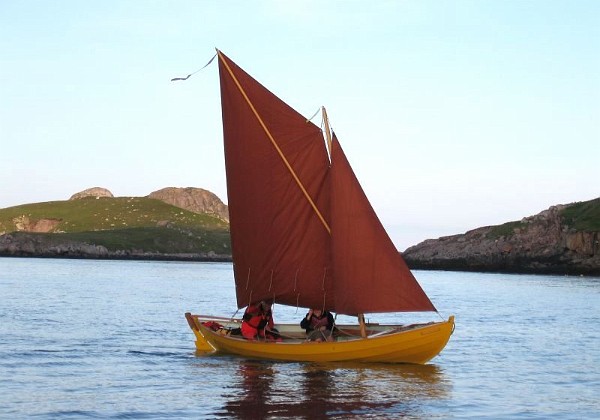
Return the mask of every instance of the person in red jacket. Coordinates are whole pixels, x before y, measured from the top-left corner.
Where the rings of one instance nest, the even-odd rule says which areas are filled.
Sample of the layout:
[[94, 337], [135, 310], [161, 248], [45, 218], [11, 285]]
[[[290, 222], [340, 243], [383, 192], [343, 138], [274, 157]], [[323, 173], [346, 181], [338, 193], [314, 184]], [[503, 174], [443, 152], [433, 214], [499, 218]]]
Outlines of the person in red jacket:
[[243, 337], [249, 340], [263, 339], [276, 340], [281, 340], [277, 330], [274, 328], [274, 324], [271, 307], [271, 303], [266, 301], [261, 301], [260, 303], [253, 305], [249, 305], [245, 311], [242, 319], [241, 330]]

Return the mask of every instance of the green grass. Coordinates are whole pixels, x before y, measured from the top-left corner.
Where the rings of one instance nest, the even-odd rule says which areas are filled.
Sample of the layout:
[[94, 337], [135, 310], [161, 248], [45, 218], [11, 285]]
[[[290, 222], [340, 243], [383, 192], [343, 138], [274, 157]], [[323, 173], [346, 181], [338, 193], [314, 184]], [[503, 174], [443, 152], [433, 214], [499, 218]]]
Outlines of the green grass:
[[118, 198], [90, 198], [75, 200], [38, 203], [0, 209], [0, 231], [10, 232], [17, 230], [13, 220], [20, 217], [25, 216], [32, 221], [43, 219], [56, 219], [61, 220], [55, 231], [67, 233], [148, 227], [156, 227], [159, 222], [167, 222], [172, 226], [187, 228], [228, 229], [228, 223], [210, 215], [194, 213], [165, 203], [159, 200], [140, 197], [120, 197]]
[[564, 224], [577, 231], [600, 231], [600, 198], [593, 200], [575, 203], [562, 210], [561, 215]]
[[36, 234], [42, 237], [51, 236], [60, 241], [73, 241], [105, 246], [108, 250], [141, 250], [149, 252], [174, 253], [190, 253], [214, 251], [219, 254], [230, 254], [229, 224], [211, 215], [194, 213], [165, 203], [159, 200], [142, 197], [120, 197], [116, 198], [89, 198], [76, 200], [36, 203], [0, 209], [0, 234], [17, 231], [15, 220], [22, 220], [26, 217], [32, 224], [41, 219], [54, 219], [59, 221], [53, 232]]
[[[565, 226], [576, 231], [600, 231], [600, 198], [593, 200], [575, 203], [568, 205], [562, 210], [560, 215]], [[518, 228], [522, 229], [526, 229], [527, 225], [519, 221], [512, 221], [500, 225], [494, 226], [486, 236], [490, 239], [497, 239], [501, 237], [509, 237], [514, 234], [514, 230]]]
[[501, 225], [493, 226], [486, 236], [489, 239], [497, 239], [501, 237], [508, 237], [512, 236], [517, 228], [523, 229], [525, 226], [525, 224], [519, 221], [514, 221], [512, 222], [508, 222]]

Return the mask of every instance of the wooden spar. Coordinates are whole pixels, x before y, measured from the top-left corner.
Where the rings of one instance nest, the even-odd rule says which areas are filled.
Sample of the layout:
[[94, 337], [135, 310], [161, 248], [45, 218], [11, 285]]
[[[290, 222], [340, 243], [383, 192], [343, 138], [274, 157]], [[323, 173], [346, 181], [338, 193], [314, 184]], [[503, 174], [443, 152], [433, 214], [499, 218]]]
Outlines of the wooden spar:
[[358, 318], [360, 329], [361, 336], [362, 338], [366, 338], [367, 336], [365, 322], [364, 314], [358, 314]]
[[226, 60], [223, 59], [221, 51], [217, 49], [217, 53], [221, 61], [225, 66], [228, 72], [253, 113], [269, 139], [297, 184], [329, 234], [331, 234], [331, 229], [307, 191], [288, 161], [259, 114], [255, 108], [229, 66]]
[[[330, 159], [331, 161], [332, 147], [332, 139], [330, 127], [328, 118], [326, 110], [324, 106], [321, 106], [323, 119], [327, 143], [327, 146]], [[366, 338], [367, 336], [365, 323], [364, 314], [358, 314], [358, 318], [361, 336], [362, 338]]]
[[322, 108], [322, 114], [324, 122], [326, 135], [328, 151], [330, 159], [331, 161], [332, 145], [332, 141], [330, 128], [328, 118], [325, 107], [323, 105]]

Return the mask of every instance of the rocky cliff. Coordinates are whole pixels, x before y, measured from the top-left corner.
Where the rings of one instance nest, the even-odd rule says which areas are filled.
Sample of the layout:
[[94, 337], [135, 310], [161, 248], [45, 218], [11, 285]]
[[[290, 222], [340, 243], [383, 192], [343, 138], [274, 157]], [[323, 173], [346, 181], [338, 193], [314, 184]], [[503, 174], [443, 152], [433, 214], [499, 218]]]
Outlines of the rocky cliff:
[[591, 223], [582, 224], [568, 216], [582, 203], [554, 206], [536, 215], [502, 225], [482, 227], [462, 234], [427, 240], [406, 250], [403, 255], [410, 268], [427, 269], [478, 271], [600, 275], [600, 233], [598, 227], [598, 209], [600, 198], [584, 203], [594, 211], [578, 218], [587, 217]]
[[[152, 192], [146, 197], [156, 199], [183, 209], [202, 214], [209, 214], [217, 217], [224, 221], [229, 221], [228, 207], [212, 192], [200, 188], [190, 187], [185, 188], [171, 187], [168, 187]], [[103, 197], [114, 198], [113, 194], [108, 189], [100, 187], [93, 187], [76, 193], [71, 196], [69, 200], [75, 200], [87, 198], [98, 198]]]
[[183, 188], [167, 187], [149, 194], [148, 198], [158, 199], [172, 205], [197, 213], [204, 213], [216, 216], [225, 221], [229, 221], [228, 207], [213, 193], [204, 189], [191, 187]]

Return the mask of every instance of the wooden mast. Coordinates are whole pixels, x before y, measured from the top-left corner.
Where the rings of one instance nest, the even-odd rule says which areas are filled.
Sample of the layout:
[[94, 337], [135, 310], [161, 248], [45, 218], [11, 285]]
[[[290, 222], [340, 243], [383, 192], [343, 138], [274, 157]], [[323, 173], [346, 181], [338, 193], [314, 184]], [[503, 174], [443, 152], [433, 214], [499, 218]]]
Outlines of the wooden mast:
[[327, 142], [327, 146], [330, 159], [331, 161], [332, 145], [332, 139], [331, 132], [327, 115], [326, 110], [324, 106], [322, 106], [322, 114], [325, 127], [325, 131]]
[[366, 338], [367, 336], [365, 321], [364, 314], [363, 315], [362, 313], [357, 315], [359, 323], [361, 336], [362, 338]]
[[[332, 139], [330, 127], [328, 118], [325, 107], [322, 105], [322, 115], [324, 123], [327, 142], [327, 146], [329, 155], [331, 161], [332, 145]], [[366, 338], [367, 336], [365, 321], [364, 315], [364, 313], [357, 314], [360, 329], [361, 337]]]

